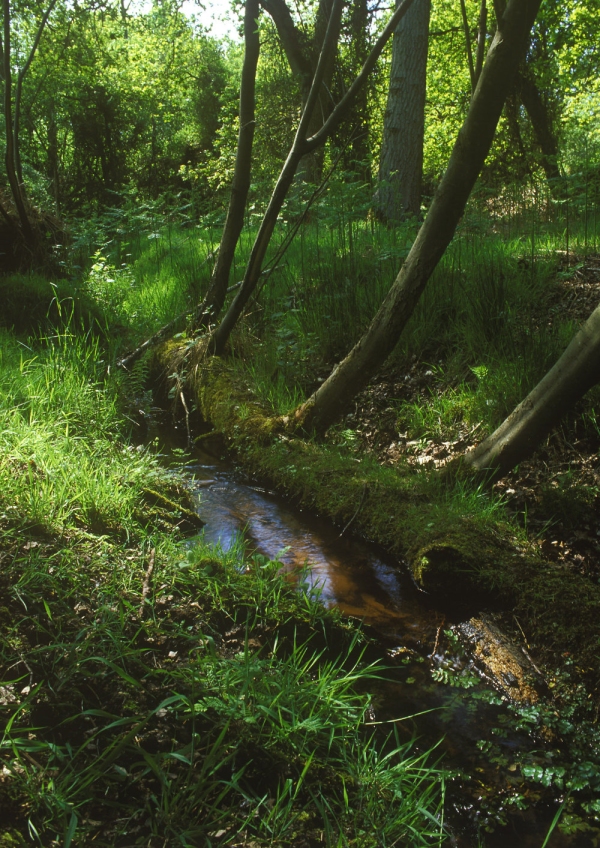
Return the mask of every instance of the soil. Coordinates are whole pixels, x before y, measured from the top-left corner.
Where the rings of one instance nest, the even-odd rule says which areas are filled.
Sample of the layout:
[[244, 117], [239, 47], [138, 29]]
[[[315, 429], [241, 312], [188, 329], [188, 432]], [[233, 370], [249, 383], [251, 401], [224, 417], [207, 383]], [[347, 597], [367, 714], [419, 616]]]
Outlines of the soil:
[[[544, 557], [597, 582], [600, 578], [600, 431], [582, 416], [584, 403], [574, 414], [552, 433], [535, 455], [494, 486], [495, 492], [503, 497], [508, 508], [526, 529], [530, 538], [541, 550]], [[398, 402], [427, 402], [433, 393], [450, 388], [441, 382], [430, 357], [427, 362], [415, 359], [403, 374], [389, 364], [357, 398], [355, 410], [346, 417], [345, 426], [354, 429], [364, 450], [376, 456], [383, 465], [393, 466], [401, 462], [432, 469], [441, 467], [477, 444], [480, 426], [460, 430], [448, 439], [413, 439], [406, 433], [398, 432]], [[569, 318], [575, 327], [583, 323], [600, 302], [600, 256], [574, 257], [565, 255], [559, 268], [556, 284], [534, 318], [534, 324], [551, 326], [560, 317], [561, 322]]]

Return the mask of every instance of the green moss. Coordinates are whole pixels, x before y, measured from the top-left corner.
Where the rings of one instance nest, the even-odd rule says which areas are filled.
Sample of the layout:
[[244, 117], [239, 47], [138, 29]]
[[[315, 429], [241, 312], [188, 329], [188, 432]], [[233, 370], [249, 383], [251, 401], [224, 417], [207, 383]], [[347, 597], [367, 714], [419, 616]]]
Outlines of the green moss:
[[344, 449], [287, 435], [281, 421], [262, 405], [232, 365], [218, 358], [205, 361], [197, 352], [187, 364], [180, 348], [173, 343], [163, 347], [158, 360], [168, 373], [184, 366], [201, 415], [225, 436], [240, 461], [303, 506], [327, 516], [343, 527], [351, 520], [352, 529], [377, 542], [408, 564], [415, 582], [439, 605], [473, 612], [482, 608], [514, 609], [538, 654], [555, 663], [564, 651], [572, 652], [595, 688], [600, 687], [600, 589], [585, 578], [553, 566], [542, 559], [509, 522], [502, 508], [483, 491], [459, 477], [443, 479], [405, 467], [385, 468], [369, 457], [359, 457]]

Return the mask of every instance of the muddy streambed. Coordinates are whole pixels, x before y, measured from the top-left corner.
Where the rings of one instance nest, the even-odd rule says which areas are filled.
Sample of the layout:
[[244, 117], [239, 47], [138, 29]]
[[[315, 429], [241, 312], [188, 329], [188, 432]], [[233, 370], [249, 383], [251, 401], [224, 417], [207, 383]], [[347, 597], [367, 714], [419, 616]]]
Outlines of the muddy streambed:
[[[448, 786], [449, 817], [456, 823], [456, 845], [460, 848], [541, 848], [557, 807], [548, 803], [552, 797], [539, 786], [526, 787], [513, 760], [518, 751], [535, 749], [541, 743], [518, 730], [510, 718], [506, 696], [480, 681], [477, 669], [452, 634], [459, 623], [427, 603], [427, 597], [417, 589], [401, 566], [374, 545], [351, 536], [351, 527], [343, 533], [330, 522], [297, 509], [276, 494], [244, 478], [228, 461], [218, 457], [219, 447], [204, 441], [205, 449], [195, 449], [181, 469], [194, 494], [198, 514], [205, 523], [203, 538], [229, 551], [232, 547], [280, 561], [283, 568], [307, 582], [327, 606], [335, 605], [348, 615], [360, 618], [377, 637], [387, 653], [391, 680], [381, 685], [375, 700], [377, 721], [393, 721], [401, 736], [417, 738], [417, 748], [427, 749], [438, 743], [434, 758], [441, 756], [444, 766], [456, 774]], [[582, 848], [596, 845], [594, 838], [580, 832], [569, 837], [555, 829], [545, 848]], [[174, 458], [169, 446], [160, 449], [167, 464]], [[478, 824], [482, 841], [473, 834]], [[493, 750], [485, 744], [492, 738]]]

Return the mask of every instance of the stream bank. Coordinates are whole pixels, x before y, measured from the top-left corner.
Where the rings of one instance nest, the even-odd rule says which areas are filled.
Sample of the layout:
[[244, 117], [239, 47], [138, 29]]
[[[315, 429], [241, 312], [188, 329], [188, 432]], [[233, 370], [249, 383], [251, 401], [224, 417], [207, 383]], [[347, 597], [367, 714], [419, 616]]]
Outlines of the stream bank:
[[548, 679], [569, 660], [570, 668], [597, 698], [600, 688], [600, 586], [547, 560], [517, 532], [502, 509], [490, 509], [487, 515], [473, 508], [474, 502], [486, 494], [461, 480], [448, 481], [433, 473], [402, 466], [382, 467], [370, 456], [357, 456], [348, 450], [285, 434], [280, 421], [260, 402], [235, 366], [215, 357], [205, 361], [201, 350], [187, 342], [169, 342], [156, 352], [155, 363], [158, 375], [177, 375], [179, 391], [183, 386], [202, 419], [209, 422], [223, 436], [245, 470], [290, 496], [299, 506], [311, 510], [380, 544], [397, 559], [404, 562], [418, 586], [451, 617], [465, 619], [484, 610], [500, 613], [505, 628], [525, 643], [537, 666], [544, 665]]
[[[448, 773], [446, 812], [457, 846], [472, 848], [474, 825], [489, 831], [484, 845], [517, 848], [539, 848], [551, 824], [557, 788], [551, 781], [539, 787], [530, 775], [553, 768], [568, 781], [575, 774], [564, 769], [560, 757], [539, 731], [550, 733], [546, 701], [530, 690], [530, 704], [514, 702], [516, 680], [510, 680], [512, 663], [523, 666], [523, 654], [500, 632], [492, 616], [486, 615], [453, 625], [415, 586], [407, 573], [377, 547], [341, 532], [330, 522], [295, 506], [241, 474], [223, 455], [223, 440], [211, 432], [202, 435], [197, 448], [174, 454], [176, 465], [186, 477], [197, 501], [197, 510], [205, 524], [203, 539], [238, 557], [240, 569], [250, 560], [275, 561], [283, 572], [326, 605], [362, 621], [373, 657], [383, 662], [386, 670], [369, 688], [374, 694], [371, 720], [383, 730], [395, 725], [402, 738], [418, 737], [418, 749], [436, 748]], [[556, 832], [550, 846], [593, 846], [594, 842]], [[173, 444], [173, 425], [161, 431], [160, 445]], [[185, 434], [179, 427], [179, 446], [185, 445]], [[169, 462], [169, 449], [163, 459]]]

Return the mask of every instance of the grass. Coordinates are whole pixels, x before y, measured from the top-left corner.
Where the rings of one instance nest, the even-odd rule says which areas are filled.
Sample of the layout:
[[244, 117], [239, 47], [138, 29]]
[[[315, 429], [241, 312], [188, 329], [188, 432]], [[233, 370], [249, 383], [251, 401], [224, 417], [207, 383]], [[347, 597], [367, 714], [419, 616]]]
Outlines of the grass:
[[444, 845], [448, 837], [443, 821], [444, 773], [412, 742], [376, 732], [368, 724], [371, 687], [384, 669], [372, 660], [370, 643], [357, 628], [321, 606], [307, 591], [294, 589], [279, 573], [280, 563], [209, 548], [199, 536], [185, 542], [178, 527], [187, 502], [175, 478], [162, 471], [150, 450], [133, 448], [126, 439], [132, 424], [122, 412], [122, 400], [132, 389], [111, 374], [97, 338], [67, 329], [25, 341], [3, 331], [0, 366], [0, 845], [112, 845], [291, 844], [308, 838], [330, 846]]
[[[551, 200], [544, 186], [532, 183], [509, 187], [494, 196], [484, 187], [472, 200], [454, 240], [432, 278], [390, 362], [400, 373], [412, 359], [436, 363], [444, 388], [433, 403], [399, 409], [399, 419], [418, 433], [450, 430], [461, 416], [492, 429], [524, 396], [564, 348], [574, 328], [558, 317], [551, 328], [540, 322], [540, 310], [554, 290], [559, 261], [597, 249], [597, 208], [573, 177], [568, 203]], [[240, 358], [247, 361], [261, 393], [279, 413], [306, 395], [362, 334], [388, 290], [415, 236], [415, 223], [388, 230], [367, 217], [369, 197], [364, 188], [334, 176], [327, 195], [320, 199], [277, 267], [250, 306], [249, 313], [234, 342]], [[112, 318], [116, 314], [128, 330], [129, 344], [142, 340], [188, 304], [197, 300], [207, 283], [222, 221], [213, 213], [194, 223], [187, 208], [162, 210], [149, 204], [131, 208], [126, 203], [122, 210], [113, 210], [99, 226], [104, 242], [85, 285]], [[256, 231], [256, 215], [250, 215], [236, 254], [231, 281], [239, 280]], [[271, 249], [272, 256], [295, 220], [293, 202], [284, 212]]]
[[[36, 277], [5, 282], [9, 290], [21, 286], [38, 306], [19, 328], [47, 327], [28, 338], [0, 330], [0, 720], [1, 724], [0, 839], [41, 844], [297, 844], [302, 838], [336, 846], [444, 845], [444, 772], [413, 743], [375, 732], [367, 722], [371, 690], [383, 669], [372, 664], [369, 641], [353, 626], [323, 609], [307, 592], [295, 591], [278, 576], [279, 565], [207, 548], [200, 539], [184, 544], [179, 526], [186, 517], [185, 493], [158, 466], [150, 450], [133, 448], [128, 437], [152, 403], [147, 393], [148, 364], [143, 359], [127, 377], [111, 373], [112, 361], [193, 301], [206, 283], [220, 229], [214, 216], [197, 223], [149, 207], [94, 224], [93, 258], [81, 279], [64, 282], [58, 293]], [[400, 374], [413, 358], [431, 363], [438, 390], [417, 402], [394, 402], [398, 427], [418, 437], [447, 437], [466, 424], [490, 430], [539, 378], [573, 331], [566, 322], [549, 329], [539, 323], [539, 306], [551, 289], [557, 270], [555, 250], [594, 249], [589, 213], [580, 227], [571, 208], [569, 231], [561, 230], [564, 209], [545, 222], [531, 195], [511, 196], [508, 215], [474, 204], [424, 296], [391, 363]], [[292, 408], [361, 334], [392, 281], [415, 233], [413, 224], [389, 231], [360, 213], [339, 184], [335, 202], [317, 207], [242, 323], [233, 346], [242, 375], [252, 383], [259, 399], [279, 414]], [[465, 516], [486, 530], [508, 526], [502, 503], [479, 490], [426, 483], [409, 504], [415, 485], [403, 482], [413, 541], [452, 530]], [[391, 471], [379, 469], [381, 484], [366, 491], [362, 477], [336, 496], [350, 519], [359, 497], [380, 516], [376, 531], [385, 536], [393, 519], [382, 499]], [[307, 491], [316, 485], [304, 467], [304, 454], [281, 445], [281, 484], [302, 478]], [[89, 328], [75, 331], [67, 298], [74, 297], [76, 321], [80, 303], [90, 303]], [[251, 246], [255, 219], [251, 220], [236, 256], [235, 280]], [[354, 432], [345, 429], [345, 460], [356, 472]], [[569, 499], [567, 479], [564, 491], [546, 493], [550, 503]], [[329, 472], [337, 460], [332, 453], [323, 461]], [[598, 426], [590, 408], [588, 426]]]

